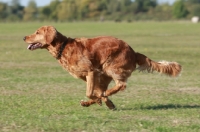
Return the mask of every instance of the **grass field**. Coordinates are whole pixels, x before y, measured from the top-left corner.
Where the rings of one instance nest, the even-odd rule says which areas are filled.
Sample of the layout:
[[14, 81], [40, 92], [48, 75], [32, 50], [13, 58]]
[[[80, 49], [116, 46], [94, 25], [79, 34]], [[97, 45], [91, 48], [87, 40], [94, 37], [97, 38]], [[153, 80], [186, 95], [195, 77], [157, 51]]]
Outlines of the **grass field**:
[[[123, 23], [114, 23], [110, 22], [104, 23], [91, 23], [1, 23], [0, 26], [0, 132], [43, 132], [41, 131], [53, 132], [67, 131], [74, 132], [135, 132], [139, 131], [144, 132], [196, 132], [200, 131], [200, 53], [200, 24], [194, 24], [187, 22], [145, 22]], [[105, 105], [101, 107], [96, 105], [86, 108], [80, 107], [79, 101], [83, 99], [86, 100], [85, 91], [85, 83], [69, 75], [46, 50], [37, 50], [32, 52], [25, 49], [28, 47], [22, 39], [25, 35], [29, 35], [42, 25], [53, 25], [62, 33], [70, 37], [92, 37], [100, 35], [108, 35], [117, 37], [124, 40], [136, 51], [144, 54], [156, 61], [162, 60], [175, 61], [179, 62], [183, 67], [182, 75], [178, 78], [171, 78], [161, 75], [155, 73], [151, 74], [135, 71], [129, 79], [127, 89], [111, 97], [112, 101], [116, 104], [117, 110], [113, 111], [107, 109]]]

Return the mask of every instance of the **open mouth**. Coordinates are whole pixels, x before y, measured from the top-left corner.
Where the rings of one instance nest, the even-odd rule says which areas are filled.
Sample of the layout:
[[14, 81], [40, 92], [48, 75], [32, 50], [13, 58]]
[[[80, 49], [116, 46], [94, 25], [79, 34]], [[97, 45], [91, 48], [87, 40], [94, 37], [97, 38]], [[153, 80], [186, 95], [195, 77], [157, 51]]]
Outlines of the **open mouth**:
[[42, 44], [40, 43], [33, 43], [29, 44], [30, 45], [26, 48], [29, 50], [34, 50], [42, 47]]

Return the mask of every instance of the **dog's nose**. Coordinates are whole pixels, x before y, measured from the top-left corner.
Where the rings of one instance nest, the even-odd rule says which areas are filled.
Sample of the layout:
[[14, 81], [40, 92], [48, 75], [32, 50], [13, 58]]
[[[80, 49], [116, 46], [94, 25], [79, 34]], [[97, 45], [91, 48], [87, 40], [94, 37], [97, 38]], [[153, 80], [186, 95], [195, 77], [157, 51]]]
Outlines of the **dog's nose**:
[[26, 36], [22, 39], [25, 41], [26, 40]]

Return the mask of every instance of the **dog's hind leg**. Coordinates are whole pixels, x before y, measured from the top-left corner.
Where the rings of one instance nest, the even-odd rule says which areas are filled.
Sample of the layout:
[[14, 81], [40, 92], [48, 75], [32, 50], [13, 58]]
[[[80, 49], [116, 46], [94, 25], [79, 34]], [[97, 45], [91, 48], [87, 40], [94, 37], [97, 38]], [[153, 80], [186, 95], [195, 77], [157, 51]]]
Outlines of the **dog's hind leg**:
[[126, 87], [126, 80], [115, 80], [116, 85], [112, 88], [105, 91], [103, 94], [104, 97], [110, 96], [120, 91], [123, 91]]

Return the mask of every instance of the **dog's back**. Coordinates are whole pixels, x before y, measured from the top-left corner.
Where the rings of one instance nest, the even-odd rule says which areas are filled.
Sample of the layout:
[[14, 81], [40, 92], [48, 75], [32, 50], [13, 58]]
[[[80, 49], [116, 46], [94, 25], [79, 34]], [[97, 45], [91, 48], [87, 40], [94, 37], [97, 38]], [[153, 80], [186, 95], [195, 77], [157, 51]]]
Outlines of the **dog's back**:
[[107, 36], [101, 36], [99, 37], [87, 39], [79, 39], [84, 46], [91, 55], [91, 61], [94, 67], [98, 69], [100, 69], [107, 74], [107, 75], [117, 79], [122, 78], [124, 78], [124, 76], [130, 76], [131, 72], [135, 69], [136, 65], [136, 62], [135, 53], [131, 47], [123, 41], [119, 39], [113, 37]]

